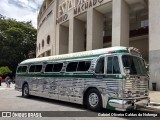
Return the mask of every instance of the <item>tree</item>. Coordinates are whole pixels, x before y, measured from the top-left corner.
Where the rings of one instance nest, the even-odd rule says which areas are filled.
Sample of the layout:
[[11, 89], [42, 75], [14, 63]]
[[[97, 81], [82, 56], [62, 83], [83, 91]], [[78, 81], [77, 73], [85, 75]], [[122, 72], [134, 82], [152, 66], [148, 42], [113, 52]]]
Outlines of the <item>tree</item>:
[[8, 66], [4, 67], [0, 67], [0, 75], [5, 76], [12, 73], [12, 72], [8, 67]]
[[35, 55], [36, 51], [36, 41], [37, 31], [36, 29], [32, 27], [32, 23], [30, 21], [25, 23], [26, 22], [18, 22], [15, 20], [6, 18], [1, 15], [0, 20], [0, 67], [3, 66], [9, 66], [10, 69], [15, 73], [17, 65], [22, 61], [29, 58], [29, 54], [32, 53]]

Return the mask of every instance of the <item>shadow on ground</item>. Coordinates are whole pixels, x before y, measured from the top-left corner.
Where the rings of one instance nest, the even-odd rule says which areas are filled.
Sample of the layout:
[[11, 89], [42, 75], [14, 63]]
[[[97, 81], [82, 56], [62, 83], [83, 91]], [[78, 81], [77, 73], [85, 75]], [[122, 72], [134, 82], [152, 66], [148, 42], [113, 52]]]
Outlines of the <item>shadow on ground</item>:
[[[122, 117], [126, 119], [131, 120], [135, 120], [133, 119], [140, 120], [144, 118], [145, 120], [148, 119], [150, 120], [154, 117], [148, 117], [150, 116], [144, 117], [144, 115], [143, 114], [146, 113], [146, 115], [148, 114], [152, 115], [150, 114], [155, 114], [160, 113], [160, 111], [159, 111], [144, 109], [143, 108], [138, 110], [125, 112], [116, 111], [104, 109], [103, 110], [99, 112], [95, 112], [88, 110], [85, 106], [73, 103], [65, 102], [51, 99], [40, 97], [34, 96], [29, 97], [31, 98], [27, 98], [28, 100], [32, 100], [37, 101], [44, 102], [57, 105], [64, 106], [72, 108], [76, 108], [81, 110], [79, 111], [72, 111], [72, 115], [70, 114], [71, 112], [69, 111], [63, 111], [63, 116], [65, 113], [66, 117], [98, 117], [98, 113], [100, 115], [106, 115], [105, 117], [109, 115], [110, 115], [111, 118], [111, 116], [118, 117]], [[57, 111], [56, 116], [61, 116], [61, 112], [59, 111]], [[139, 114], [142, 114], [143, 116], [141, 117], [137, 117], [135, 116]], [[21, 96], [16, 96], [21, 98], [23, 99], [26, 99]], [[160, 119], [160, 118], [156, 117], [156, 119]], [[124, 117], [123, 115], [124, 115], [126, 116]], [[127, 114], [128, 117], [126, 117]]]

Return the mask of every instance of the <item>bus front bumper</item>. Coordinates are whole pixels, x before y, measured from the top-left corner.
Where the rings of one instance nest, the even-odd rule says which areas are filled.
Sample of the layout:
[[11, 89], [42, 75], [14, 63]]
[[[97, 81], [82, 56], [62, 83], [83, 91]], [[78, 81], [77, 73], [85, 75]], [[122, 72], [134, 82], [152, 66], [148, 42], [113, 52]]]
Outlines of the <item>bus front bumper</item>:
[[138, 108], [149, 106], [148, 105], [150, 101], [150, 98], [148, 97], [144, 97], [146, 98], [142, 98], [128, 99], [116, 99], [112, 98], [108, 100], [107, 108], [109, 109], [121, 111], [134, 110]]

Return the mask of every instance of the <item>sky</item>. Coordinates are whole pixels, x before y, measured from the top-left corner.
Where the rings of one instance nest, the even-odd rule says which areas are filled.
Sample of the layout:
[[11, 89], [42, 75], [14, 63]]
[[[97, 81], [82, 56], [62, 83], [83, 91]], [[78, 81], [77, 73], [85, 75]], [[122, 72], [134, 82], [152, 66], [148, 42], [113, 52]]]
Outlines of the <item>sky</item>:
[[1, 14], [6, 17], [8, 18], [12, 18], [17, 20], [18, 21], [32, 21], [33, 26], [36, 28], [37, 28], [37, 16], [40, 8], [44, 0], [0, 0], [0, 14]]

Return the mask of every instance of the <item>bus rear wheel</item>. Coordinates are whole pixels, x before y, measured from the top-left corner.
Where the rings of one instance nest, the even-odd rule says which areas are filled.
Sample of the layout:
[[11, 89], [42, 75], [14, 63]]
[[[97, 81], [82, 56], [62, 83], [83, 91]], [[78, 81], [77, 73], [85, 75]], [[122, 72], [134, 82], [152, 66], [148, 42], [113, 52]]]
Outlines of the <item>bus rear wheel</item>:
[[86, 96], [87, 99], [86, 100], [87, 104], [86, 105], [88, 106], [86, 107], [93, 111], [101, 111], [102, 109], [102, 98], [100, 92], [96, 89], [92, 89], [88, 91], [87, 94], [87, 98]]
[[30, 97], [29, 96], [29, 88], [28, 84], [24, 84], [22, 90], [22, 96], [26, 98]]

